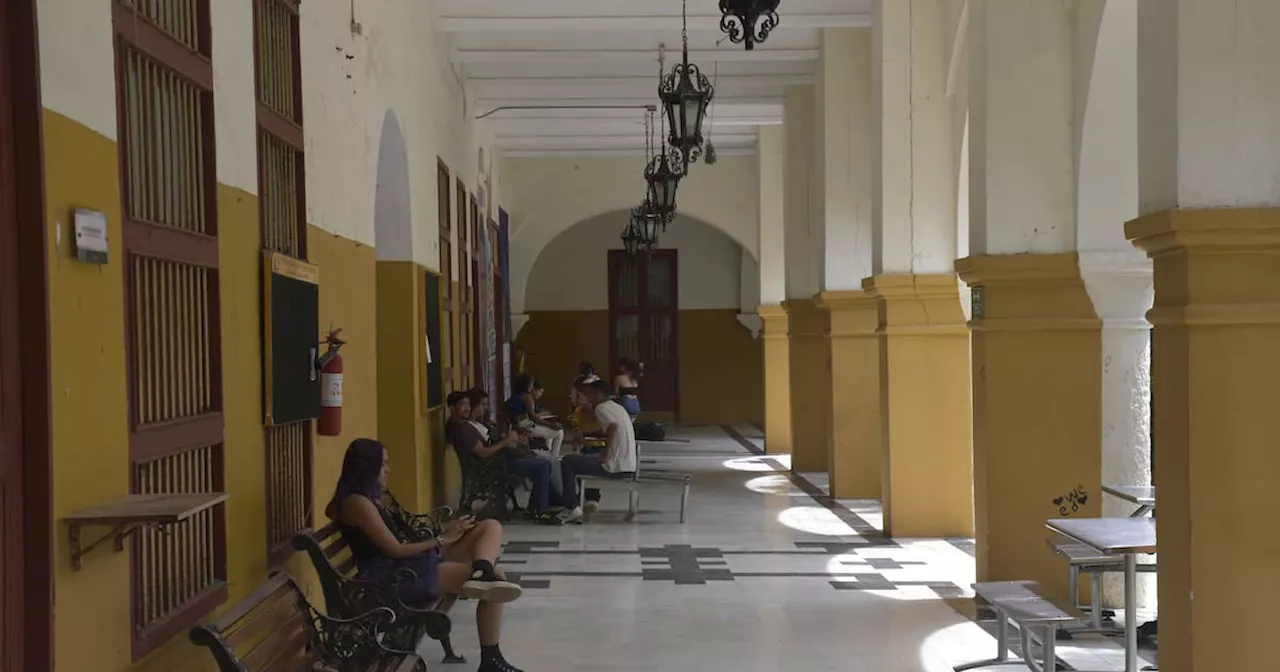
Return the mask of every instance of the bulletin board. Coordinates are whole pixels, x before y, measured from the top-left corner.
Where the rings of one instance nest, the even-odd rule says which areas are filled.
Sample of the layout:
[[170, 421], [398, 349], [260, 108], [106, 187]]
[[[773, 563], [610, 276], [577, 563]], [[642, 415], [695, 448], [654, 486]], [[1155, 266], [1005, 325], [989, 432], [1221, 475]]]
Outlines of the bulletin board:
[[425, 285], [424, 292], [425, 302], [424, 321], [425, 325], [426, 375], [426, 406], [427, 410], [441, 406], [445, 403], [442, 361], [440, 348], [442, 341], [442, 319], [441, 276], [428, 270], [425, 274]]

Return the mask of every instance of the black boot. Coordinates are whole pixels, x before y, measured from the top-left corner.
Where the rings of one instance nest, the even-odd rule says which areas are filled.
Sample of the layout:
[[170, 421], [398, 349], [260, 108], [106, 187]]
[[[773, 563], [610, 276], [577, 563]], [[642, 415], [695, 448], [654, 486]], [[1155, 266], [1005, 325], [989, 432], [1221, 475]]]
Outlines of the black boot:
[[522, 672], [520, 669], [515, 667], [505, 660], [498, 646], [482, 646], [482, 659], [477, 672]]

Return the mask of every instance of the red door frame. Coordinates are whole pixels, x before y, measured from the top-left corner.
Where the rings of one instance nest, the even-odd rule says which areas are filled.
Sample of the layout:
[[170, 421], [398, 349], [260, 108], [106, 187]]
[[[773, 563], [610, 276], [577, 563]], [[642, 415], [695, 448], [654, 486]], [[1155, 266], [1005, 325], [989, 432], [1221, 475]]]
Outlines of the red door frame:
[[0, 608], [4, 625], [0, 632], [0, 672], [39, 672], [53, 669], [52, 510], [49, 338], [42, 141], [42, 107], [40, 98], [36, 0], [6, 0], [0, 3], [0, 118], [0, 371], [0, 450], [7, 451], [0, 464], [8, 484], [6, 499], [0, 506], [0, 550], [6, 570], [0, 578]]
[[[617, 347], [617, 315], [632, 314], [639, 317], [638, 327], [640, 338], [638, 358], [651, 367], [653, 346], [648, 337], [650, 324], [653, 314], [666, 311], [652, 309], [649, 305], [648, 270], [648, 256], [638, 255], [638, 305], [626, 311], [620, 311], [616, 303], [618, 289], [616, 268], [626, 253], [622, 250], [609, 250], [608, 255], [608, 297], [610, 360], [607, 376], [611, 381], [618, 361], [622, 356]], [[676, 420], [680, 420], [680, 354], [678, 290], [679, 285], [677, 249], [657, 249], [649, 255], [669, 260], [671, 275], [671, 299], [672, 357], [670, 362], [671, 370], [671, 409], [651, 408], [656, 413], [673, 413]], [[643, 410], [651, 409], [642, 401]]]

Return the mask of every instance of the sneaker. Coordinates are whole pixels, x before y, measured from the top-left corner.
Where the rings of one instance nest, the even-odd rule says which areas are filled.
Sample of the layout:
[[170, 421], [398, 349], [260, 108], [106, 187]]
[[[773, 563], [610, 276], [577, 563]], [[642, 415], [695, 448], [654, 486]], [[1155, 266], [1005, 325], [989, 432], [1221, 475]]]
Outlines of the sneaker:
[[514, 601], [522, 595], [523, 590], [521, 586], [513, 582], [502, 579], [493, 573], [476, 570], [470, 579], [463, 584], [461, 591], [462, 597], [497, 603], [504, 603]]
[[562, 515], [557, 512], [544, 511], [532, 514], [532, 520], [535, 525], [563, 525], [565, 521]]
[[564, 523], [581, 523], [584, 515], [582, 507], [575, 507], [575, 508], [562, 514], [562, 519]]

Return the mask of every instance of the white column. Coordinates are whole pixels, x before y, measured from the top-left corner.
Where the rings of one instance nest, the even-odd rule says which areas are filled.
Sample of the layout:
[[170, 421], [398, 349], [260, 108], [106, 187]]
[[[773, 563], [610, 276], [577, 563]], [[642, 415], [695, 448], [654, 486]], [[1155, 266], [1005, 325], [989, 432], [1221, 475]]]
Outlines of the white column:
[[1280, 41], [1275, 30], [1280, 23], [1280, 4], [1271, 0], [1238, 0], [1229, 4], [1213, 0], [1142, 0], [1139, 9], [1139, 115], [1140, 205], [1142, 214], [1182, 208], [1280, 206], [1280, 153], [1274, 139], [1280, 136]]
[[760, 304], [765, 305], [778, 305], [787, 298], [787, 268], [785, 218], [785, 128], [780, 125], [758, 127], [757, 159], [758, 163], [759, 227], [759, 282]]
[[[1123, 223], [1138, 216], [1137, 95], [1137, 5], [1129, 1], [1080, 6], [1080, 11], [1093, 13], [1077, 25], [1097, 25], [1097, 33], [1082, 31], [1077, 36], [1077, 81], [1084, 83], [1076, 100], [1078, 141], [1077, 228], [1080, 269], [1096, 313], [1102, 320], [1102, 484], [1147, 484], [1151, 483], [1150, 390], [1150, 326], [1145, 316], [1152, 304], [1154, 292], [1150, 260], [1125, 240]], [[1105, 577], [1104, 598], [1111, 606], [1123, 604], [1123, 577], [1112, 575]], [[1146, 574], [1140, 577], [1138, 596], [1142, 606], [1154, 606], [1156, 577]], [[1126, 516], [1132, 512], [1132, 506], [1110, 497], [1102, 498], [1105, 516]]]
[[862, 279], [871, 273], [872, 222], [871, 213], [871, 162], [869, 158], [872, 142], [871, 111], [871, 30], [863, 28], [823, 29], [821, 62], [816, 88], [820, 93], [817, 108], [817, 127], [823, 130], [820, 147], [814, 154], [822, 187], [812, 191], [822, 197], [818, 209], [823, 232], [822, 247], [816, 251], [823, 258], [822, 290], [860, 290]]
[[814, 260], [812, 256], [811, 202], [810, 195], [814, 140], [814, 93], [811, 86], [795, 86], [788, 91], [784, 113], [785, 141], [785, 194], [784, 198], [785, 218], [785, 293], [787, 299], [810, 299], [818, 290]]
[[872, 275], [952, 273], [957, 252], [956, 236], [957, 214], [950, 101], [945, 94], [951, 49], [943, 40], [944, 9], [933, 0], [877, 0], [874, 5], [873, 74], [873, 162], [874, 166]]
[[1074, 164], [1072, 124], [1071, 34], [1070, 13], [1061, 3], [1014, 0], [985, 0], [970, 4], [970, 255], [1070, 252], [1075, 249]]

